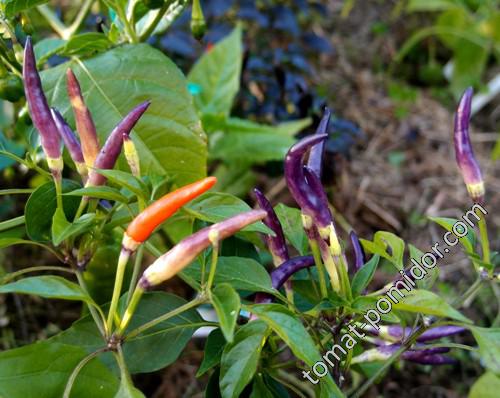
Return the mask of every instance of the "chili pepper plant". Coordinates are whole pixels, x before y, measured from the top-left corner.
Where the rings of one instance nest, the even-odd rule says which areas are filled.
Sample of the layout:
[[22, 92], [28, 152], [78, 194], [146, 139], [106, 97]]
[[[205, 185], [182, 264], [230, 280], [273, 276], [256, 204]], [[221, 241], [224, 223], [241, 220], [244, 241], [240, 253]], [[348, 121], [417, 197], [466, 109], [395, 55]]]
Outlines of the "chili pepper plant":
[[[36, 263], [1, 276], [0, 293], [11, 297], [21, 294], [74, 302], [82, 312], [80, 318], [70, 326], [44, 339], [0, 352], [0, 397], [145, 397], [134, 384], [139, 374], [154, 372], [175, 363], [198, 328], [211, 327], [196, 376], [206, 379], [206, 397], [327, 397], [362, 396], [373, 383], [379, 381], [394, 363], [404, 367], [408, 361], [427, 366], [452, 366], [459, 358], [479, 360], [484, 372], [470, 392], [475, 398], [499, 381], [500, 330], [495, 324], [478, 326], [462, 312], [482, 289], [498, 284], [497, 255], [491, 250], [485, 214], [481, 213], [476, 228], [465, 225], [459, 241], [478, 279], [452, 303], [431, 290], [440, 266], [434, 267], [422, 281], [408, 270], [411, 259], [423, 263], [424, 253], [390, 232], [378, 231], [371, 240], [359, 238], [354, 231], [339, 228], [321, 180], [322, 163], [331, 113], [326, 109], [316, 132], [297, 141], [285, 132], [280, 133], [292, 141], [283, 155], [286, 183], [297, 207], [271, 202], [256, 188], [252, 204], [216, 189], [217, 178], [206, 175], [206, 140], [198, 114], [202, 115], [203, 127], [217, 119], [219, 106], [229, 107], [227, 97], [210, 97], [205, 90], [194, 97], [197, 113], [185, 79], [168, 58], [144, 44], [125, 45], [84, 61], [77, 57], [40, 74], [32, 40], [29, 36], [19, 57], [27, 112], [42, 151], [34, 146], [24, 159], [6, 150], [1, 152], [43, 181], [34, 189], [22, 187], [2, 191], [2, 195], [28, 195], [23, 215], [0, 223], [0, 246], [32, 245], [44, 250]], [[468, 89], [457, 106], [454, 126], [450, 126], [450, 144], [455, 146], [457, 163], [473, 204], [490, 210], [481, 171], [470, 142], [469, 125], [472, 90]], [[417, 286], [369, 324], [367, 317], [395, 282], [406, 280]], [[162, 283], [179, 276], [193, 291], [192, 297], [181, 297], [164, 291]], [[336, 360], [324, 356], [359, 326], [362, 331]], [[393, 266], [394, 274], [382, 288], [371, 282], [378, 267]], [[457, 235], [454, 219], [433, 218], [443, 229]], [[201, 9], [195, 1], [194, 33], [202, 35]], [[216, 322], [203, 319], [198, 309], [210, 306], [218, 316]], [[474, 336], [475, 342], [469, 345], [453, 342], [457, 334]], [[132, 41], [138, 33], [129, 25], [121, 32]], [[147, 78], [139, 79], [138, 64], [145, 69]], [[147, 85], [147, 90], [137, 90], [137, 85]], [[202, 68], [193, 75], [200, 79]]]

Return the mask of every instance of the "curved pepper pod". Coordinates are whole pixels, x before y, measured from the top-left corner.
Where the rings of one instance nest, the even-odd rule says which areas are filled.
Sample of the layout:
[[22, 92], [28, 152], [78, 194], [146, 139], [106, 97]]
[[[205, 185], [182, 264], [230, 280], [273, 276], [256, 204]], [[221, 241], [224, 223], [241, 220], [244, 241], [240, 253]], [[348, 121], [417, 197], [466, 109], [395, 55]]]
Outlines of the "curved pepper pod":
[[[313, 256], [298, 256], [300, 257], [295, 257], [284, 262], [278, 267], [271, 272], [271, 277], [272, 287], [277, 290], [281, 288], [288, 280], [292, 275], [301, 270], [312, 266], [315, 264]], [[273, 300], [273, 296], [269, 294], [260, 292], [256, 296], [254, 300], [255, 304], [260, 304], [271, 303]], [[257, 317], [252, 317], [253, 319]]]
[[68, 68], [66, 72], [67, 82], [67, 88], [68, 94], [73, 110], [75, 118], [76, 126], [82, 145], [83, 153], [85, 161], [88, 167], [93, 167], [100, 148], [95, 126], [95, 125], [90, 112], [85, 103], [81, 91], [80, 85], [72, 70]]
[[170, 250], [159, 258], [145, 270], [139, 282], [139, 287], [143, 289], [159, 284], [171, 278], [187, 266], [204, 250], [211, 245], [233, 235], [245, 227], [265, 218], [267, 213], [263, 210], [253, 210], [239, 214], [221, 222], [202, 229], [186, 238], [181, 241]]
[[[379, 330], [368, 325], [363, 330], [373, 335], [378, 336], [386, 340], [396, 342], [400, 341], [404, 338], [409, 336], [415, 331], [410, 327], [404, 327], [397, 325], [385, 326], [381, 326]], [[425, 342], [447, 337], [461, 333], [467, 330], [466, 328], [457, 326], [449, 325], [451, 326], [440, 326], [427, 330], [418, 337], [416, 341], [419, 342]]]
[[217, 182], [216, 177], [208, 177], [188, 185], [187, 185], [165, 195], [150, 205], [138, 215], [134, 219], [129, 225], [124, 235], [122, 246], [129, 251], [135, 251], [138, 246], [143, 242], [148, 239], [155, 229], [184, 205], [208, 190]]
[[319, 143], [327, 138], [328, 134], [319, 134], [306, 137], [291, 147], [286, 156], [285, 161], [285, 175], [288, 187], [293, 197], [304, 213], [313, 219], [321, 227], [327, 227], [331, 222], [331, 217], [329, 209], [321, 206], [321, 202], [308, 184], [304, 172], [303, 161], [303, 157], [310, 147]]
[[455, 115], [454, 126], [454, 143], [456, 159], [458, 165], [469, 193], [474, 202], [482, 203], [484, 199], [485, 188], [480, 168], [478, 163], [474, 155], [473, 149], [470, 140], [469, 129], [473, 90], [470, 86], [464, 93], [460, 101]]
[[63, 168], [63, 164], [60, 145], [60, 137], [56, 126], [51, 114], [42, 86], [39, 74], [36, 67], [36, 61], [32, 45], [31, 39], [28, 35], [25, 45], [23, 67], [23, 75], [26, 98], [32, 120], [34, 125], [40, 133], [41, 145], [46, 155], [48, 164], [50, 169], [54, 175], [60, 175]]
[[[139, 119], [150, 105], [150, 101], [145, 101], [136, 107], [113, 129], [99, 153], [94, 163], [94, 168], [99, 169], [112, 169], [114, 166], [122, 148], [124, 134], [128, 135], [132, 130]], [[105, 177], [94, 170], [92, 170], [86, 186], [96, 186], [103, 185], [107, 181]]]
[[256, 188], [253, 190], [260, 208], [261, 208], [267, 212], [267, 216], [263, 220], [264, 224], [272, 230], [275, 235], [274, 237], [266, 234], [265, 239], [274, 261], [274, 265], [278, 266], [289, 259], [288, 249], [286, 245], [282, 227], [278, 218], [271, 204], [261, 191]]
[[363, 267], [366, 261], [365, 258], [365, 254], [363, 249], [360, 243], [359, 239], [357, 235], [354, 231], [351, 231], [349, 235], [351, 243], [354, 253], [355, 260], [354, 262], [356, 271]]
[[[321, 179], [322, 166], [322, 162], [325, 144], [325, 141], [321, 141], [321, 142], [313, 146], [310, 151], [307, 166]], [[328, 132], [328, 128], [331, 116], [331, 112], [329, 108], [325, 107], [324, 113], [316, 131], [316, 135], [320, 134], [324, 134]]]
[[58, 110], [51, 108], [51, 113], [59, 133], [64, 142], [73, 161], [74, 162], [78, 172], [83, 178], [86, 178], [88, 173], [87, 167], [85, 163], [81, 147], [75, 135]]

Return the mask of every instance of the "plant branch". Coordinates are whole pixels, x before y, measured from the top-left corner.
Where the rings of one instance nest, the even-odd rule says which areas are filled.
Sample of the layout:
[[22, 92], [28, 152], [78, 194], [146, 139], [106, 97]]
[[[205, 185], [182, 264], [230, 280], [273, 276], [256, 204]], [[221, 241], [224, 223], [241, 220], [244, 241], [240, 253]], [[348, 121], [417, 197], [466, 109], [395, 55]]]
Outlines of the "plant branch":
[[75, 367], [68, 380], [66, 384], [65, 389], [63, 394], [63, 398], [69, 398], [70, 396], [71, 390], [77, 377], [80, 372], [85, 366], [89, 362], [96, 357], [101, 353], [107, 350], [107, 347], [104, 347], [88, 355], [80, 361], [80, 363]]

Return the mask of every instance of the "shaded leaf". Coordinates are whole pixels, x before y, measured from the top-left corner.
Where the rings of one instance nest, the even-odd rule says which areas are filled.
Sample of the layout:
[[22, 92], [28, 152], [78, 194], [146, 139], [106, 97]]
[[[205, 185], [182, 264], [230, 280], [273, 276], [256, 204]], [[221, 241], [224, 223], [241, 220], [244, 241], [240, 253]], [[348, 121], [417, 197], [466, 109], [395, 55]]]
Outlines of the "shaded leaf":
[[212, 304], [214, 307], [218, 316], [221, 329], [227, 341], [232, 342], [237, 319], [238, 318], [241, 304], [239, 295], [230, 284], [222, 283], [216, 286], [212, 291], [210, 296]]

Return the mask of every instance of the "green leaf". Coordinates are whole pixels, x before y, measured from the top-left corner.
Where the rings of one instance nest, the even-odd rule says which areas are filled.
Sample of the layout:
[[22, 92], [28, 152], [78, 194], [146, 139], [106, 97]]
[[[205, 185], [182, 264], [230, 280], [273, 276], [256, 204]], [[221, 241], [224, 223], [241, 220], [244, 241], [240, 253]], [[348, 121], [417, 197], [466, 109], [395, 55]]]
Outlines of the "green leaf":
[[24, 278], [15, 282], [0, 286], [0, 293], [16, 293], [36, 295], [47, 298], [82, 301], [92, 303], [92, 299], [76, 284], [58, 276], [47, 275], [45, 276], [37, 276]]
[[479, 346], [479, 354], [483, 362], [487, 369], [496, 374], [500, 374], [500, 328], [485, 328], [473, 326], [469, 326]]
[[126, 188], [132, 192], [140, 197], [145, 198], [149, 196], [149, 193], [147, 188], [143, 182], [131, 174], [130, 173], [118, 170], [110, 170], [96, 169], [96, 172], [106, 177], [109, 181], [122, 187]]
[[[56, 209], [56, 192], [54, 182], [50, 181], [38, 187], [30, 196], [25, 207], [25, 214], [26, 230], [29, 237], [33, 240], [39, 242], [47, 242], [51, 241], [52, 235], [52, 222]], [[75, 197], [63, 196], [64, 213], [71, 219], [73, 218], [81, 200]], [[70, 180], [63, 180], [62, 192], [65, 193], [80, 188], [79, 184]]]
[[[211, 192], [207, 192], [185, 205], [183, 209], [195, 218], [212, 223], [216, 223], [244, 212], [251, 210], [250, 206], [240, 199], [232, 195], [225, 193]], [[273, 232], [260, 221], [244, 228], [242, 231], [251, 232], [273, 233]]]
[[[415, 281], [419, 289], [423, 289], [430, 290], [434, 284], [438, 276], [439, 272], [438, 267], [436, 266], [430, 269], [424, 267], [427, 274], [423, 279]], [[410, 244], [408, 246], [409, 248], [410, 258], [414, 259], [420, 264], [422, 264], [421, 259], [424, 253], [414, 246]]]
[[[475, 233], [471, 228], [466, 225], [468, 229], [468, 233], [463, 238], [459, 238], [460, 243], [461, 243], [468, 253], [473, 253], [475, 245], [476, 239]], [[452, 231], [454, 224], [460, 221], [456, 219], [451, 218], [437, 217], [429, 217], [430, 220], [436, 223], [442, 227], [446, 230], [453, 233]]]
[[93, 54], [102, 52], [107, 50], [112, 44], [105, 34], [96, 32], [89, 32], [76, 35], [70, 38], [59, 53], [64, 56], [80, 56], [87, 57]]
[[[0, 352], [0, 397], [23, 398], [29, 397], [46, 398], [62, 397], [65, 386], [73, 370], [81, 360], [89, 354], [82, 348], [77, 346], [59, 343], [49, 340], [6, 351]], [[97, 358], [90, 361], [80, 372], [71, 391], [71, 398], [88, 398], [90, 391], [93, 398], [111, 398], [118, 389], [118, 380]]]
[[427, 290], [413, 290], [404, 294], [406, 296], [397, 304], [393, 304], [393, 308], [398, 310], [437, 316], [449, 318], [468, 323], [471, 321], [450, 305], [441, 297]]
[[225, 347], [221, 361], [220, 382], [219, 382], [222, 398], [232, 398], [239, 397], [244, 388], [252, 379], [256, 371], [263, 345], [268, 332], [268, 328], [264, 322], [257, 320], [245, 325], [237, 331], [234, 337], [234, 341]]
[[103, 199], [123, 203], [128, 203], [130, 200], [117, 189], [111, 187], [105, 186], [99, 186], [97, 187], [87, 187], [79, 189], [67, 193], [64, 195], [73, 196], [88, 196], [94, 198]]
[[[187, 89], [187, 81], [174, 63], [162, 53], [146, 44], [124, 45], [84, 61], [74, 58], [68, 62], [43, 72], [42, 79], [49, 104], [61, 110], [70, 124], [74, 127], [74, 117], [67, 98], [65, 72], [68, 67], [72, 68], [81, 85], [83, 95], [95, 121], [101, 144], [119, 121], [135, 106], [146, 100], [151, 100], [151, 105], [135, 127], [131, 136], [137, 148], [141, 162], [141, 169], [144, 174], [171, 175], [176, 185], [181, 186], [206, 176], [206, 138], [192, 102], [192, 98]], [[119, 169], [127, 170], [126, 160], [120, 156]]]
[[459, 97], [468, 86], [477, 86], [480, 82], [490, 55], [488, 50], [481, 46], [466, 40], [461, 40], [459, 45], [455, 48], [453, 60], [453, 72], [451, 82], [451, 88], [456, 98]]
[[[373, 242], [364, 239], [360, 239], [364, 249], [373, 254], [377, 254], [391, 262], [398, 270], [402, 270], [404, 266], [403, 259], [405, 244], [403, 240], [394, 234], [386, 231], [377, 231], [374, 236]], [[390, 252], [387, 250], [390, 249]]]
[[55, 213], [53, 218], [52, 231], [52, 241], [55, 246], [59, 246], [63, 241], [81, 233], [92, 225], [95, 218], [95, 213], [91, 213], [82, 215], [79, 219], [71, 223], [67, 221], [63, 212], [58, 208]]
[[486, 372], [475, 382], [468, 394], [468, 398], [498, 398], [498, 391], [500, 391], [500, 378], [491, 372]]
[[372, 279], [377, 267], [379, 263], [380, 257], [379, 255], [375, 255], [357, 271], [352, 281], [352, 292], [354, 297], [359, 296], [365, 289], [368, 285]]
[[238, 318], [241, 305], [240, 298], [238, 294], [231, 285], [225, 283], [217, 285], [212, 291], [210, 296], [212, 304], [214, 307], [218, 316], [221, 329], [227, 341], [232, 342], [237, 319]]
[[234, 99], [239, 89], [240, 77], [242, 62], [242, 34], [241, 29], [238, 25], [231, 34], [219, 42], [209, 51], [205, 52], [193, 67], [188, 75], [189, 83], [199, 88], [199, 92], [194, 98], [196, 107], [201, 114], [220, 114], [224, 116], [229, 115]]
[[[254, 260], [249, 258], [235, 257], [219, 257], [214, 281], [216, 285], [223, 283], [229, 283], [235, 290], [243, 290], [255, 292], [268, 292], [273, 293], [277, 292], [272, 288], [271, 280], [269, 275], [263, 266]], [[201, 278], [201, 267], [199, 262], [195, 262], [180, 273], [188, 280], [194, 281], [196, 285], [192, 287], [199, 289], [199, 285]]]
[[145, 395], [138, 389], [134, 385], [128, 374], [123, 374], [122, 372], [121, 378], [120, 385], [119, 389], [114, 398], [145, 398]]
[[250, 396], [250, 398], [274, 398], [276, 397], [271, 390], [267, 387], [265, 383], [262, 375], [259, 374], [258, 373], [254, 379], [252, 386], [252, 392]]
[[274, 209], [282, 226], [286, 238], [302, 256], [308, 253], [308, 240], [303, 228], [300, 209], [292, 208], [280, 203]]
[[4, 13], [7, 18], [12, 18], [18, 13], [25, 10], [41, 5], [48, 2], [50, 0], [3, 0], [0, 4], [0, 9], [2, 9]]
[[447, 10], [448, 9], [457, 7], [457, 2], [453, 0], [409, 0], [407, 7], [408, 12], [427, 12]]
[[307, 365], [312, 366], [322, 359], [312, 339], [302, 324], [292, 312], [280, 304], [258, 304], [249, 306], [249, 310], [256, 315], [263, 321], [268, 324], [271, 329], [288, 345], [296, 357], [304, 361]]
[[209, 334], [205, 343], [205, 347], [204, 356], [201, 364], [196, 374], [196, 377], [200, 377], [215, 366], [220, 363], [223, 351], [226, 344], [226, 340], [220, 328], [215, 329]]

